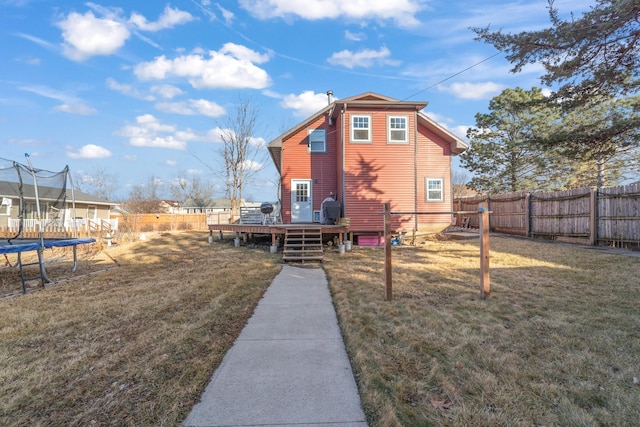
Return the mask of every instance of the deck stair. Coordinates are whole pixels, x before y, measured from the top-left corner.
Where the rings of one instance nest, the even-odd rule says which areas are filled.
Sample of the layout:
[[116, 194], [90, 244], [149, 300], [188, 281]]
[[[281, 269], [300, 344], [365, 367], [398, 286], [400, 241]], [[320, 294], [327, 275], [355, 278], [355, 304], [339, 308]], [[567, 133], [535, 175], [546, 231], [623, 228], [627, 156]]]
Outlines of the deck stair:
[[323, 257], [322, 240], [322, 230], [318, 227], [294, 227], [286, 229], [283, 253], [283, 261], [299, 261], [303, 262], [310, 261], [322, 261]]

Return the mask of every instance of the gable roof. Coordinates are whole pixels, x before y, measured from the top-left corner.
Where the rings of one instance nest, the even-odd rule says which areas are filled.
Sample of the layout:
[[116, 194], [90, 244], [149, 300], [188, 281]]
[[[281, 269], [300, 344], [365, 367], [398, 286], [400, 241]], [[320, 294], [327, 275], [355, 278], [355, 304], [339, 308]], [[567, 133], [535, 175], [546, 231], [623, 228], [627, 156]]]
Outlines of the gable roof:
[[[76, 203], [86, 203], [90, 204], [114, 206], [115, 204], [99, 197], [95, 196], [75, 190], [74, 189], [73, 194]], [[0, 181], [0, 197], [14, 198], [18, 198], [19, 196], [18, 184], [14, 182]], [[61, 192], [61, 188], [57, 188], [38, 185], [38, 195], [41, 200], [56, 200]], [[35, 199], [35, 187], [30, 184], [23, 184], [22, 187], [23, 196], [27, 199]], [[72, 199], [72, 195], [71, 190], [67, 188], [65, 197], [68, 204]]]
[[289, 129], [270, 142], [267, 146], [269, 153], [277, 169], [281, 174], [281, 154], [283, 141], [293, 134], [306, 127], [322, 115], [328, 114], [331, 120], [337, 118], [342, 110], [350, 106], [383, 108], [387, 110], [403, 109], [401, 110], [413, 109], [418, 112], [418, 122], [441, 137], [450, 144], [452, 153], [459, 154], [465, 151], [469, 147], [466, 143], [454, 134], [421, 112], [429, 103], [422, 101], [402, 101], [372, 92], [367, 92], [347, 98], [340, 99], [336, 99], [330, 104], [316, 113]]

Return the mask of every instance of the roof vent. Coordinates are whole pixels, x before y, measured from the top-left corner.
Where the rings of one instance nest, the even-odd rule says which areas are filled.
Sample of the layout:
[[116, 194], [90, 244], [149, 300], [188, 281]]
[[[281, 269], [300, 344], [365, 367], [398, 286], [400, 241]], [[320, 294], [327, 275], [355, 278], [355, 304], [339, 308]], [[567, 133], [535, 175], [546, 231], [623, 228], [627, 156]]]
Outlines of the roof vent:
[[333, 102], [333, 92], [334, 91], [330, 90], [326, 92], [328, 99], [328, 105], [331, 105]]

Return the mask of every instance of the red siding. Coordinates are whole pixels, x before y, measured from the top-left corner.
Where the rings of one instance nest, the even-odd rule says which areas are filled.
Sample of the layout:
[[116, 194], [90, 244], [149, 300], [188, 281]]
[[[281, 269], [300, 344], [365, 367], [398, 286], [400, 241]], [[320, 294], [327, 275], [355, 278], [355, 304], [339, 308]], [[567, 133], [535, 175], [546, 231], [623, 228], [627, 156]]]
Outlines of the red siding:
[[[419, 126], [418, 148], [419, 152], [417, 191], [417, 206], [419, 212], [450, 212], [452, 208], [451, 185], [451, 154], [450, 145], [423, 126]], [[448, 214], [441, 215], [426, 215], [418, 217], [420, 230], [435, 231], [451, 223], [452, 216]], [[426, 201], [426, 178], [443, 179], [444, 200], [440, 202]]]
[[[345, 216], [350, 217], [352, 231], [381, 230], [383, 226], [383, 203], [390, 203], [392, 211], [415, 212], [415, 170], [414, 159], [415, 141], [414, 137], [415, 119], [415, 112], [377, 111], [348, 109], [345, 116], [345, 134], [348, 139], [345, 145], [345, 184], [346, 208]], [[387, 115], [406, 115], [409, 119], [408, 124], [409, 144], [387, 144]], [[371, 114], [372, 143], [350, 143], [351, 116], [355, 114]], [[405, 216], [393, 216], [392, 228], [410, 230], [413, 228], [412, 218]]]
[[[282, 206], [283, 222], [291, 223], [291, 179], [312, 179], [313, 210], [319, 210], [322, 200], [334, 192], [343, 204], [346, 217], [350, 218], [351, 230], [355, 232], [379, 230], [383, 229], [383, 203], [390, 203], [393, 212], [447, 212], [452, 210], [451, 187], [451, 154], [449, 142], [422, 125], [416, 124], [417, 112], [410, 107], [405, 110], [386, 109], [384, 105], [371, 108], [355, 108], [346, 104], [346, 110], [336, 116], [335, 122], [329, 125], [327, 116], [322, 116], [282, 141]], [[393, 230], [409, 231], [413, 229], [435, 231], [450, 223], [451, 214], [437, 215], [393, 215]], [[371, 116], [372, 130], [372, 143], [350, 143], [350, 122], [352, 114], [367, 114]], [[409, 143], [401, 144], [387, 142], [387, 119], [390, 114], [408, 116]], [[326, 128], [327, 153], [309, 153], [307, 141], [308, 129]], [[443, 178], [444, 202], [426, 202], [425, 178]]]
[[[336, 136], [335, 127], [329, 126], [325, 116], [321, 116], [316, 120], [289, 137], [282, 143], [282, 215], [284, 223], [291, 223], [291, 179], [312, 179], [311, 192], [313, 200], [313, 210], [319, 210], [322, 201], [332, 192], [336, 193], [338, 190], [336, 178]], [[308, 130], [324, 128], [326, 130], [327, 148], [326, 153], [308, 153]]]

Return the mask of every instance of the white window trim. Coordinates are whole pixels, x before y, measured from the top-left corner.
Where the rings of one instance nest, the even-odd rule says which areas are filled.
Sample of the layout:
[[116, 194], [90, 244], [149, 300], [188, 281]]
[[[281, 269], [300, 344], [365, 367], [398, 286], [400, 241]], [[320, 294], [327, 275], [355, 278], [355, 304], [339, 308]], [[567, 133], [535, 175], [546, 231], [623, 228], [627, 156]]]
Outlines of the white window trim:
[[[327, 151], [326, 129], [322, 128], [317, 128], [319, 129], [308, 129], [308, 139], [309, 137], [308, 152], [311, 153], [326, 153]], [[321, 150], [312, 150], [311, 135], [316, 132], [319, 133], [321, 132], [323, 135], [323, 149]]]
[[[442, 202], [445, 200], [444, 187], [444, 179], [442, 178], [425, 178], [425, 200], [428, 202]], [[430, 190], [429, 187], [429, 182], [431, 181], [439, 181], [440, 183], [440, 190], [441, 197], [436, 199], [437, 198], [430, 198], [429, 195]]]
[[[87, 207], [86, 214], [86, 218], [90, 220], [94, 220], [98, 219], [98, 210], [97, 205], [88, 205]], [[90, 212], [92, 208], [94, 212], [94, 214], [93, 218], [89, 217], [89, 214]]]
[[[387, 118], [387, 142], [390, 144], [409, 144], [409, 117], [402, 115], [388, 115]], [[405, 120], [404, 136], [404, 140], [395, 140], [391, 138], [391, 130], [392, 132], [391, 124], [391, 120], [394, 119], [401, 118]]]
[[3, 202], [0, 206], [0, 215], [4, 215], [7, 216], [11, 214], [12, 200], [12, 199], [4, 197], [0, 199]]
[[[372, 127], [372, 115], [368, 114], [353, 114], [350, 118], [350, 143], [370, 144], [372, 141], [372, 135], [373, 131]], [[354, 136], [355, 130], [354, 123], [354, 119], [361, 118], [365, 116], [368, 120], [369, 125], [368, 130], [368, 139], [355, 139]], [[357, 129], [363, 129], [362, 127]]]

